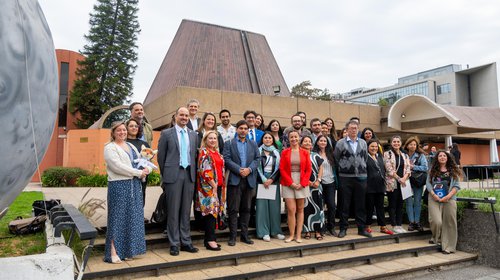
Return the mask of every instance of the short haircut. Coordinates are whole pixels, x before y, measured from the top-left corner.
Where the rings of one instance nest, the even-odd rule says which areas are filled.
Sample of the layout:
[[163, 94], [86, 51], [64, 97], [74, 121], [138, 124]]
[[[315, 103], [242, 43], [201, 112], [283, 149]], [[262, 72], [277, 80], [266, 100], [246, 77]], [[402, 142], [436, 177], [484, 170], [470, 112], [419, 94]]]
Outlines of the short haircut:
[[320, 122], [321, 124], [321, 120], [318, 118], [314, 118], [310, 120], [310, 127], [312, 127], [313, 123], [316, 122]]
[[230, 111], [226, 109], [222, 109], [219, 113], [219, 118], [221, 118], [222, 113], [223, 113], [227, 112], [231, 118], [231, 114]]
[[143, 104], [140, 102], [134, 102], [129, 105], [129, 110], [132, 111], [135, 105], [141, 105], [143, 108]]
[[360, 118], [355, 116], [353, 117], [352, 117], [348, 120], [350, 121], [354, 120], [358, 122], [359, 124], [360, 122]]
[[302, 119], [300, 115], [297, 113], [291, 116], [291, 120], [293, 120], [294, 117], [298, 117]]
[[296, 114], [297, 115], [304, 114], [307, 118], [307, 114], [305, 112], [301, 111], [297, 111]]
[[349, 126], [350, 125], [356, 125], [359, 129], [359, 122], [353, 119], [352, 119], [348, 121], [345, 126], [347, 129]]
[[249, 114], [253, 114], [255, 118], [257, 115], [257, 113], [255, 111], [251, 110], [247, 110], [246, 112], [245, 110], [243, 117], [246, 119]]
[[186, 105], [188, 108], [190, 104], [195, 103], [199, 106], [200, 106], [200, 102], [196, 99], [190, 99]]
[[238, 128], [243, 125], [246, 125], [248, 128], [248, 122], [247, 124], [246, 120], [241, 120], [236, 123], [236, 128]]

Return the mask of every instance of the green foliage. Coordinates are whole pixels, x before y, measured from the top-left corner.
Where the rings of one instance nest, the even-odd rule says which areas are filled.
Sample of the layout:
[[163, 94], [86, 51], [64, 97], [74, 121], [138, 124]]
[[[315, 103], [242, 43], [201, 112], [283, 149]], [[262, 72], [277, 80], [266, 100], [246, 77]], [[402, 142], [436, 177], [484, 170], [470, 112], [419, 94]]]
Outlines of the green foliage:
[[317, 88], [314, 88], [309, 80], [300, 83], [292, 87], [291, 91], [291, 95], [294, 97], [305, 98], [309, 99], [322, 100], [328, 101], [332, 99], [331, 95], [328, 89], [326, 88], [322, 90]]
[[387, 99], [385, 98], [379, 98], [378, 105], [381, 106], [385, 106], [389, 105], [389, 103]]
[[84, 36], [87, 42], [81, 52], [86, 58], [80, 61], [74, 88], [71, 93], [70, 110], [73, 114], [77, 114], [78, 118], [75, 124], [80, 128], [87, 128], [100, 118], [110, 108], [127, 103], [132, 94], [133, 84], [133, 76], [136, 70], [137, 52], [137, 39], [140, 29], [137, 17], [138, 7], [138, 0], [97, 0], [89, 19], [90, 31]]
[[7, 213], [0, 221], [0, 257], [9, 257], [33, 254], [37, 254], [45, 252], [46, 243], [44, 234], [43, 232], [20, 236], [15, 236], [9, 233], [8, 227], [8, 223], [18, 216], [26, 218], [31, 216], [32, 205], [34, 201], [43, 199], [43, 194], [40, 192], [22, 192], [9, 207], [9, 211]]
[[155, 172], [151, 172], [148, 176], [147, 183], [148, 186], [159, 186], [161, 183], [161, 177], [159, 173]]
[[62, 187], [75, 186], [76, 182], [79, 177], [89, 175], [88, 171], [84, 170], [80, 168], [56, 167], [52, 167], [45, 170], [42, 175], [41, 179], [43, 187]]
[[[496, 212], [500, 212], [500, 190], [487, 190], [467, 189], [461, 189], [457, 194], [458, 197], [482, 198], [489, 197], [495, 197], [497, 201], [495, 205], [494, 204], [494, 208]], [[491, 208], [490, 204], [481, 203], [477, 205], [480, 211], [487, 212], [491, 212]], [[466, 203], [462, 202], [458, 203], [460, 204], [464, 204], [464, 208], [466, 204]]]
[[93, 174], [91, 175], [86, 175], [82, 176], [77, 179], [76, 184], [79, 187], [107, 187], [107, 175], [97, 174]]

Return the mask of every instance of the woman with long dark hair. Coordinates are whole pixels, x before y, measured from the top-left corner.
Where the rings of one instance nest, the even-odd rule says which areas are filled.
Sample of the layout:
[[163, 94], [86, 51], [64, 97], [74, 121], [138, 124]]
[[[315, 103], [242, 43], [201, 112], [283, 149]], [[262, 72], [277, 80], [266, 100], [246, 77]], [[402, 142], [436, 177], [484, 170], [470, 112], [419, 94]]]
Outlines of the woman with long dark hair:
[[380, 227], [380, 232], [393, 235], [393, 232], [387, 228], [385, 223], [384, 200], [384, 194], [386, 189], [385, 182], [385, 169], [383, 157], [379, 150], [380, 143], [376, 138], [372, 138], [367, 141], [368, 152], [367, 163], [367, 187], [365, 203], [366, 203], [366, 231], [370, 233], [373, 231], [371, 229], [373, 209], [375, 208], [377, 222]]
[[430, 169], [426, 184], [426, 187], [429, 193], [428, 198], [429, 219], [432, 235], [430, 243], [441, 244], [443, 254], [452, 253], [456, 251], [457, 237], [457, 214], [456, 193], [460, 190], [459, 179], [462, 173], [459, 167], [449, 154], [443, 150], [438, 151]]
[[275, 119], [271, 120], [265, 131], [269, 131], [274, 138], [274, 140], [278, 147], [279, 152], [281, 152], [283, 148], [283, 130], [281, 126], [279, 121]]
[[337, 186], [337, 180], [335, 172], [334, 163], [333, 149], [325, 136], [319, 136], [313, 148], [313, 152], [317, 153], [323, 161], [322, 167], [323, 169], [322, 175], [319, 179], [321, 183], [323, 199], [327, 207], [325, 222], [326, 229], [323, 228], [323, 232], [326, 230], [333, 236], [337, 236], [335, 229], [335, 209], [336, 211], [335, 197]]
[[390, 143], [391, 148], [384, 153], [384, 160], [386, 171], [386, 190], [389, 202], [389, 213], [394, 233], [403, 233], [407, 231], [402, 228], [402, 217], [403, 201], [401, 188], [406, 187], [406, 182], [409, 178], [411, 173], [410, 167], [410, 163], [408, 155], [401, 151], [402, 140], [398, 134], [391, 137]]
[[[305, 239], [310, 239], [313, 232], [317, 240], [322, 240], [323, 238], [322, 233], [324, 226], [323, 193], [322, 195], [323, 190], [321, 184], [321, 180], [323, 172], [323, 167], [322, 165], [324, 161], [317, 153], [312, 151], [312, 138], [308, 136], [304, 136], [301, 140], [301, 148], [310, 152], [310, 155], [312, 167], [312, 172], [309, 181], [310, 196], [306, 199], [304, 207], [304, 225]], [[322, 142], [327, 140], [324, 135], [319, 135], [318, 140], [323, 138]]]
[[331, 145], [334, 150], [336, 143], [338, 140], [337, 134], [334, 122], [332, 118], [329, 117], [324, 120], [328, 128], [328, 133], [327, 137], [329, 138], [330, 142]]
[[420, 146], [419, 139], [415, 136], [411, 136], [406, 141], [404, 147], [408, 154], [410, 161], [411, 176], [410, 181], [413, 193], [413, 196], [406, 199], [406, 210], [409, 221], [408, 231], [415, 231], [413, 230], [423, 231], [423, 228], [420, 223], [420, 216], [422, 195], [427, 175], [428, 167], [427, 161], [425, 153]]
[[[256, 231], [257, 237], [262, 239], [267, 242], [271, 241], [271, 237], [274, 237], [280, 240], [284, 240], [285, 238], [281, 229], [281, 194], [279, 184], [279, 174], [280, 154], [278, 147], [272, 134], [268, 130], [262, 135], [261, 143], [259, 150], [261, 157], [257, 170], [258, 172], [258, 182], [263, 185], [264, 188], [269, 189], [272, 184], [276, 187], [274, 199], [256, 199]], [[260, 188], [256, 191], [259, 192]]]

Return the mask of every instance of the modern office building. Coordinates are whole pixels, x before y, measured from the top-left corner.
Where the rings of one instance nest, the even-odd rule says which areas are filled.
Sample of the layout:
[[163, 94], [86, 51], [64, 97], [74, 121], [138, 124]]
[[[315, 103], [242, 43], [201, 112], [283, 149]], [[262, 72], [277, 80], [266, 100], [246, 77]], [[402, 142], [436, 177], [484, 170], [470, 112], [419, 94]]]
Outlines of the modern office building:
[[463, 106], [486, 107], [499, 107], [499, 102], [496, 63], [492, 63], [470, 68], [462, 69], [460, 65], [453, 64], [432, 69], [399, 78], [397, 84], [392, 86], [376, 89], [370, 89], [362, 88], [354, 90], [345, 95], [345, 100], [349, 102], [388, 105], [394, 104], [399, 99], [405, 96], [412, 95], [422, 95], [427, 97], [438, 104], [444, 105]]

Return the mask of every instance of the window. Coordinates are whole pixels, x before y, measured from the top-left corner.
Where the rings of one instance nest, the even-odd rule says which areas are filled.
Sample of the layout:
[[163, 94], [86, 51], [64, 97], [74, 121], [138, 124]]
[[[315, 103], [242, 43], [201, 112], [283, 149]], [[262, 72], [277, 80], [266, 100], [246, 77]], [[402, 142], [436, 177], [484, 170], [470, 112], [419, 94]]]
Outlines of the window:
[[437, 87], [437, 94], [439, 95], [449, 93], [451, 92], [451, 84], [449, 83], [445, 84], [439, 85]]
[[59, 99], [58, 122], [58, 127], [67, 127], [67, 119], [68, 97], [68, 93], [69, 71], [69, 64], [62, 61], [60, 69], [60, 82], [59, 88], [60, 90], [59, 95]]

